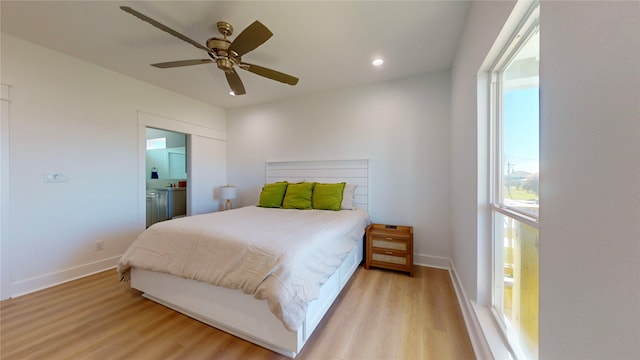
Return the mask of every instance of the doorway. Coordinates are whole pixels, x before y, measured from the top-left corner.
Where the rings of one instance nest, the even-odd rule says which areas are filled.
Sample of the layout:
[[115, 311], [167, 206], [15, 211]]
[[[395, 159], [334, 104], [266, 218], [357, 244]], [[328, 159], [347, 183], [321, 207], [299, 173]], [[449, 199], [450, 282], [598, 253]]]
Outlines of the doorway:
[[187, 212], [188, 162], [188, 136], [183, 133], [154, 128], [146, 127], [145, 132], [146, 144], [145, 167], [146, 207], [146, 228], [158, 222], [185, 216]]

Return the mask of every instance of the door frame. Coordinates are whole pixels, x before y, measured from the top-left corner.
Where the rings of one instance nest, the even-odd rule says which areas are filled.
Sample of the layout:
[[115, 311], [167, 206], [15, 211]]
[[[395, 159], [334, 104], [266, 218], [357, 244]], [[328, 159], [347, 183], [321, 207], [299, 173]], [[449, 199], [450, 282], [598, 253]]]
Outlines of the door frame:
[[10, 108], [10, 86], [1, 83], [0, 101], [1, 105], [0, 124], [0, 150], [1, 155], [0, 162], [0, 300], [4, 300], [11, 297], [11, 288], [12, 278], [11, 274], [12, 264], [11, 258], [10, 217], [10, 193], [9, 189], [10, 185], [10, 148], [9, 143], [10, 139], [9, 132], [10, 128], [9, 124]]
[[192, 136], [194, 135], [226, 141], [226, 133], [218, 130], [187, 122], [141, 111], [138, 111], [138, 200], [138, 226], [141, 232], [146, 228], [146, 128], [148, 127], [183, 133], [187, 135], [186, 151], [187, 151], [187, 216], [191, 215], [194, 204], [192, 196], [193, 190], [193, 186], [188, 186], [194, 183], [192, 177], [194, 168], [192, 163], [193, 155]]

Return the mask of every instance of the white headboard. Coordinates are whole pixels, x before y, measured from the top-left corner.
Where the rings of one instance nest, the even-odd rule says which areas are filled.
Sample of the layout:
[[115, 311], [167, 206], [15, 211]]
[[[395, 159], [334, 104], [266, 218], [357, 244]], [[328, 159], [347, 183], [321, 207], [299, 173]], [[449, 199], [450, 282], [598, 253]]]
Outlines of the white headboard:
[[265, 183], [272, 183], [278, 181], [286, 181], [294, 183], [304, 181], [330, 183], [344, 182], [351, 184], [358, 185], [355, 192], [355, 205], [368, 211], [369, 169], [369, 159], [358, 159], [356, 160], [341, 160], [307, 161], [266, 162], [266, 170]]

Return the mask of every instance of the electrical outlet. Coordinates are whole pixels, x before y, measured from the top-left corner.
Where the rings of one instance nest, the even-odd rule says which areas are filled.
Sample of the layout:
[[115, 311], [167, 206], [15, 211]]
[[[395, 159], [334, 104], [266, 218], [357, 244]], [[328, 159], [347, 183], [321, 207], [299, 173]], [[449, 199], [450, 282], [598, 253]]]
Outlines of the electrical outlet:
[[104, 249], [104, 245], [103, 240], [96, 240], [95, 243], [95, 251], [100, 251]]

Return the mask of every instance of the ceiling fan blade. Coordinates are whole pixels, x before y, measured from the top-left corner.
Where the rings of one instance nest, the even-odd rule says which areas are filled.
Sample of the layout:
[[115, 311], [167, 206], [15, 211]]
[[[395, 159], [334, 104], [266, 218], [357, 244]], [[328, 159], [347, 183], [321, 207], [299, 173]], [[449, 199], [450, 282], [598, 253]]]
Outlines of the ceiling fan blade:
[[290, 75], [270, 69], [256, 65], [251, 64], [242, 62], [244, 63], [239, 64], [240, 68], [251, 72], [261, 76], [281, 82], [294, 86], [298, 83], [299, 79]]
[[203, 50], [209, 53], [209, 49], [195, 41], [162, 24], [151, 18], [150, 18], [143, 14], [136, 11], [129, 7], [125, 6], [119, 7], [124, 11], [133, 15], [144, 21], [149, 23], [154, 26], [180, 39], [193, 45], [198, 48]]
[[225, 72], [225, 75], [227, 80], [230, 87], [233, 92], [233, 95], [242, 95], [246, 94], [246, 92], [243, 84], [239, 76], [233, 67], [231, 72]]
[[255, 21], [242, 31], [229, 46], [229, 50], [236, 52], [239, 57], [253, 50], [268, 40], [273, 34], [268, 28], [258, 21]]
[[152, 64], [150, 65], [159, 68], [170, 68], [186, 66], [202, 64], [208, 63], [212, 63], [213, 61], [209, 59], [197, 59], [193, 60], [188, 60], [176, 61], [160, 63]]

